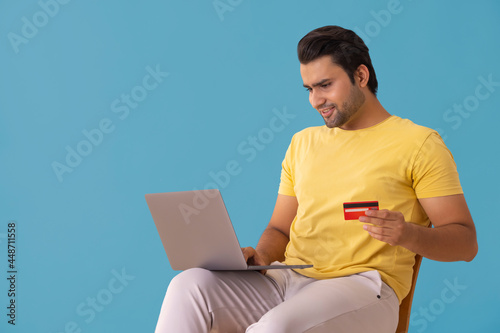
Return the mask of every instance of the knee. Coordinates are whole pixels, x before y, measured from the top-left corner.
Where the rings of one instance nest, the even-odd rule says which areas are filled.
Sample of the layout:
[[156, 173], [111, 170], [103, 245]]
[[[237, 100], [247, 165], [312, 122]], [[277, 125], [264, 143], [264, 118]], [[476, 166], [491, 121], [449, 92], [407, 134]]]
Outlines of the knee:
[[251, 325], [247, 328], [246, 333], [282, 333], [301, 332], [305, 331], [302, 326], [303, 322], [300, 320], [299, 316], [294, 316], [291, 314], [280, 311], [276, 311], [276, 308], [273, 308], [261, 317], [259, 321]]
[[162, 306], [156, 332], [208, 332], [207, 328], [210, 324], [210, 319], [208, 303], [205, 300], [206, 293], [203, 286], [210, 277], [210, 272], [202, 269], [194, 269], [184, 271], [180, 273], [172, 279], [168, 287]]
[[167, 293], [181, 292], [185, 294], [187, 292], [198, 292], [204, 290], [211, 287], [214, 283], [215, 279], [213, 272], [200, 268], [193, 268], [184, 271], [180, 273], [172, 279], [170, 283], [168, 288]]
[[287, 327], [286, 322], [262, 322], [260, 321], [249, 326], [245, 332], [246, 333], [285, 333], [296, 332], [296, 327]]

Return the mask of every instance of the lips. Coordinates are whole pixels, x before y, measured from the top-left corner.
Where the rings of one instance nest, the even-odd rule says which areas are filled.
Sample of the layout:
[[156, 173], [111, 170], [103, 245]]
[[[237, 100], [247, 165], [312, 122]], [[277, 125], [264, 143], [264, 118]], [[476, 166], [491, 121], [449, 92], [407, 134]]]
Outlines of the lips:
[[335, 109], [335, 107], [331, 107], [331, 108], [321, 110], [320, 112], [323, 117], [326, 118], [327, 118], [332, 115]]

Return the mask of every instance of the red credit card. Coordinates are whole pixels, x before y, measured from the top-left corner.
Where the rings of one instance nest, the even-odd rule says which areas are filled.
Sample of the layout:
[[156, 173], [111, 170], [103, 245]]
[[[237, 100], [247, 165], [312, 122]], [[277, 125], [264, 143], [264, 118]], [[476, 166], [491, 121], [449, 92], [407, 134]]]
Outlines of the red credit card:
[[379, 210], [379, 205], [378, 201], [365, 201], [363, 202], [347, 202], [343, 204], [344, 210], [344, 214], [345, 220], [357, 220], [360, 216], [364, 216], [367, 210]]

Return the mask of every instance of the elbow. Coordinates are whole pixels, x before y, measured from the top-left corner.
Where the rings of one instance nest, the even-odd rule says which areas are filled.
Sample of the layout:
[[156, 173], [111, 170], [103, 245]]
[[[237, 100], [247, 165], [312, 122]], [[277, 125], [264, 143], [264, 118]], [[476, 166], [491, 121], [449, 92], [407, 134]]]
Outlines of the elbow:
[[467, 249], [466, 255], [464, 259], [464, 261], [469, 262], [471, 262], [476, 256], [478, 252], [478, 248], [477, 235], [475, 227], [472, 221], [470, 222], [472, 223], [468, 226], [470, 227], [467, 239], [467, 244], [470, 246], [467, 246], [468, 251]]
[[474, 241], [471, 250], [470, 249], [468, 255], [465, 259], [466, 262], [471, 262], [476, 256], [478, 252], [478, 246], [477, 241]]

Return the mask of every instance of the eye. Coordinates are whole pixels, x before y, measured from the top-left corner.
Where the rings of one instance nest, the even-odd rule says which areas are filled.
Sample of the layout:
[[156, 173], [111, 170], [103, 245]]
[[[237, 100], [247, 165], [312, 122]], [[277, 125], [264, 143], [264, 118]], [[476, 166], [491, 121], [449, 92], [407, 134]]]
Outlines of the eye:
[[311, 88], [306, 88], [306, 90], [309, 94], [312, 90]]
[[330, 86], [331, 83], [324, 83], [326, 84], [322, 84], [321, 87], [322, 88], [328, 88], [326, 87]]

